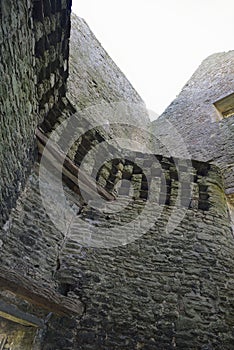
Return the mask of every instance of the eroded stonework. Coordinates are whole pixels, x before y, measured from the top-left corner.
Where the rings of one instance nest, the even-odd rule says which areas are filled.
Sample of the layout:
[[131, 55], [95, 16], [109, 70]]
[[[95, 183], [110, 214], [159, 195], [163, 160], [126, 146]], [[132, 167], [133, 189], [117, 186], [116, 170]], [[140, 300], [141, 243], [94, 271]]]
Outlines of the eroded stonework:
[[[233, 178], [231, 174], [233, 158], [233, 117], [216, 121], [213, 103], [233, 90], [233, 52], [212, 56], [205, 61], [178, 97], [159, 119], [155, 128], [148, 131], [148, 117], [142, 100], [96, 39], [84, 21], [74, 16], [70, 52], [70, 77], [68, 67], [71, 1], [62, 0], [13, 0], [0, 4], [0, 38], [2, 53], [0, 60], [2, 79], [0, 84], [1, 142], [1, 159], [0, 304], [0, 349], [25, 350], [123, 350], [173, 350], [234, 350], [234, 304], [233, 283], [234, 277], [232, 215], [232, 200], [227, 204], [226, 196], [232, 198]], [[103, 112], [115, 111], [106, 123]], [[125, 143], [115, 139], [122, 135], [126, 138]], [[38, 150], [35, 141], [35, 132], [38, 139]], [[137, 141], [146, 147], [137, 147]], [[95, 103], [102, 107], [94, 109]], [[119, 121], [121, 114], [126, 118]]]
[[[220, 120], [220, 118], [214, 104], [218, 100], [233, 93], [234, 89], [234, 51], [231, 51], [212, 55], [202, 62], [200, 66], [182, 90], [178, 96], [158, 119], [152, 123], [153, 133], [165, 135], [164, 136], [169, 144], [172, 134], [162, 127], [167, 121], [171, 127], [175, 128], [181, 136], [188, 151], [192, 158], [216, 164], [222, 168], [224, 177], [226, 190], [234, 192], [234, 171], [233, 167], [234, 151], [233, 147], [234, 131], [234, 117], [225, 118]], [[185, 155], [180, 146], [175, 150], [175, 154], [179, 157]]]

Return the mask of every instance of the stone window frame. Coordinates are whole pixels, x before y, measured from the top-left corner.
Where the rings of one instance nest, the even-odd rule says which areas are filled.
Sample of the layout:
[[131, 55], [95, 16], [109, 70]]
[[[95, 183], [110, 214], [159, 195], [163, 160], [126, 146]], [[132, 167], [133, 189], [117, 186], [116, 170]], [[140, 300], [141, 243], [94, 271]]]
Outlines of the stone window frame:
[[234, 117], [234, 92], [231, 93], [214, 102], [213, 105], [219, 117], [219, 120], [228, 119], [226, 118]]

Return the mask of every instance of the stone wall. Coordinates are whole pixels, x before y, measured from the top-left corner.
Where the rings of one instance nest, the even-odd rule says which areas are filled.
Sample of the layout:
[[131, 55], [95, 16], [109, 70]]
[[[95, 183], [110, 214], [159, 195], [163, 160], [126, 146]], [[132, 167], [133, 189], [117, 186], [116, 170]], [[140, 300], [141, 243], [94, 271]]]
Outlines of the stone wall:
[[[232, 321], [233, 317], [233, 295], [232, 291], [233, 275], [233, 263], [232, 259], [233, 239], [220, 172], [216, 167], [207, 168], [207, 164], [196, 163], [193, 173], [200, 171], [204, 194], [210, 194], [204, 200], [210, 204], [205, 210], [193, 208], [188, 209], [180, 206], [174, 214], [175, 206], [162, 204], [156, 201], [159, 190], [149, 189], [152, 193], [151, 203], [146, 212], [147, 201], [143, 199], [132, 199], [126, 196], [118, 197], [125, 205], [114, 213], [109, 214], [102, 208], [91, 208], [92, 202], [81, 211], [78, 217], [81, 221], [73, 226], [74, 231], [72, 237], [68, 237], [60, 256], [60, 267], [56, 273], [56, 278], [68, 295], [79, 297], [85, 305], [85, 310], [77, 325], [70, 343], [65, 343], [68, 349], [168, 349], [233, 349]], [[60, 342], [57, 318], [51, 320], [45, 340], [43, 349], [52, 349], [55, 341]], [[151, 227], [147, 229], [148, 222], [153, 219]], [[162, 159], [160, 165], [165, 164], [166, 159]], [[141, 236], [137, 232], [141, 224]], [[133, 175], [131, 182], [136, 181]], [[169, 158], [166, 163], [171, 164]], [[135, 226], [131, 225], [135, 219]]]
[[24, 190], [21, 194], [17, 202], [17, 206], [12, 211], [10, 219], [4, 227], [0, 234], [1, 244], [1, 265], [11, 269], [31, 278], [35, 281], [52, 286], [51, 278], [56, 269], [58, 250], [63, 238], [62, 234], [56, 231], [52, 223], [47, 219], [47, 215], [40, 197], [40, 191], [38, 178], [36, 175], [37, 171], [34, 169], [34, 174], [30, 178]]
[[35, 148], [34, 135], [36, 126], [45, 118], [55, 118], [63, 107], [62, 99], [65, 98], [68, 69], [71, 1], [67, 0], [58, 1], [40, 0], [28, 1], [24, 0], [16, 1], [0, 2], [0, 35], [1, 47], [0, 70], [1, 74], [0, 93], [0, 104], [1, 126], [1, 152], [0, 156], [1, 168], [1, 174], [0, 209], [2, 213], [0, 221], [0, 226], [6, 221], [9, 211], [14, 205], [17, 197], [24, 185], [35, 157]]
[[[123, 73], [107, 53], [84, 20], [78, 17], [73, 13], [71, 17], [72, 26], [71, 30], [69, 67], [70, 71], [68, 81], [68, 96], [71, 102], [76, 106], [77, 110], [83, 114], [93, 127], [97, 125], [104, 125], [111, 130], [110, 124], [115, 123], [123, 123], [147, 129], [150, 122], [149, 116], [144, 102]], [[148, 144], [148, 140], [143, 138], [143, 134], [135, 134], [135, 140], [141, 142], [141, 144]], [[121, 138], [125, 134], [130, 137], [131, 133], [127, 130], [120, 129], [117, 134]]]
[[[9, 219], [0, 232], [0, 262], [1, 268], [6, 268], [6, 271], [13, 271], [19, 276], [27, 278], [34, 283], [66, 296], [66, 290], [62, 284], [55, 277], [60, 265], [60, 254], [67, 236], [66, 227], [66, 221], [63, 204], [62, 202], [59, 210], [56, 205], [60, 199], [60, 192], [55, 189], [50, 183], [51, 178], [44, 181], [44, 191], [48, 191], [48, 198], [50, 202], [46, 207], [40, 192], [39, 177], [39, 167], [37, 163], [31, 173], [24, 189], [18, 198], [16, 207], [12, 211]], [[2, 327], [0, 330], [0, 340], [1, 342], [1, 335], [3, 339], [13, 344], [12, 350], [39, 350], [47, 330], [47, 324], [52, 314], [55, 319], [55, 313], [50, 312], [50, 310], [42, 306], [37, 306], [24, 300], [24, 297], [16, 298], [10, 298], [8, 294], [4, 296], [5, 291], [8, 288], [0, 283], [0, 300], [5, 300], [9, 304], [17, 307], [20, 311], [27, 312], [40, 318], [44, 325], [36, 329], [33, 327], [25, 327], [19, 324], [2, 320]], [[51, 349], [65, 349], [64, 345], [71, 337], [75, 330], [76, 320], [71, 317], [57, 317], [60, 331], [60, 336], [55, 340]], [[65, 186], [66, 199], [67, 203], [75, 212], [79, 212], [79, 206], [81, 202], [78, 196], [71, 191]], [[52, 215], [54, 215], [60, 228], [60, 231], [51, 220]], [[54, 169], [50, 175], [52, 177], [56, 176], [56, 172]], [[18, 291], [15, 290], [16, 296]]]
[[[231, 51], [212, 55], [204, 61], [184, 87], [178, 96], [165, 111], [160, 118], [152, 123], [153, 127], [153, 133], [166, 139], [167, 143], [173, 142], [174, 130], [177, 130], [182, 139], [191, 158], [199, 160], [208, 161], [219, 165], [223, 170], [226, 189], [234, 189], [234, 178], [233, 161], [234, 157], [233, 142], [234, 135], [233, 120], [233, 116], [220, 120], [218, 113], [213, 104], [218, 100], [232, 93], [234, 88], [233, 84], [234, 74], [234, 51]], [[183, 156], [183, 151], [179, 145], [173, 151], [178, 157]], [[170, 133], [167, 132], [167, 121], [172, 129]]]
[[24, 184], [34, 157], [34, 130], [38, 122], [38, 118], [36, 114], [35, 83], [34, 85], [35, 75], [34, 68], [35, 64], [35, 60], [32, 54], [34, 50], [33, 24], [31, 18], [32, 4], [24, 0], [17, 1], [2, 1], [0, 5], [0, 51], [0, 71], [1, 75], [0, 90], [0, 109], [1, 127], [0, 148], [1, 146], [0, 159], [1, 166], [0, 175], [0, 227], [7, 218], [10, 209], [15, 205], [15, 201]]
[[33, 14], [35, 38], [36, 73], [37, 77], [36, 85], [37, 87], [37, 95], [39, 106], [39, 112], [41, 115], [41, 120], [46, 119], [55, 118], [54, 114], [58, 108], [63, 109], [62, 99], [65, 97], [66, 91], [66, 82], [68, 75], [69, 42], [70, 32], [70, 24], [71, 0], [63, 0], [59, 1], [55, 0], [42, 0], [44, 1], [33, 0]]
[[[6, 267], [20, 276], [26, 276], [42, 285], [46, 285], [56, 290], [52, 276], [56, 266], [58, 245], [61, 240], [61, 236], [55, 238], [49, 224], [43, 227], [43, 239], [39, 242], [34, 238], [37, 231], [38, 220], [42, 220], [47, 213], [40, 211], [40, 194], [36, 184], [29, 190], [26, 184], [37, 155], [35, 136], [35, 129], [48, 115], [63, 108], [63, 101], [66, 91], [66, 81], [68, 74], [68, 66], [71, 1], [23, 0], [16, 1], [11, 0], [0, 2], [0, 41], [1, 45], [0, 62], [1, 81], [0, 86], [0, 116], [1, 120], [0, 157], [1, 168], [0, 173], [0, 226], [1, 268]], [[0, 349], [31, 349], [35, 336], [35, 328], [27, 327], [1, 319], [0, 340]], [[21, 299], [18, 306], [23, 310], [25, 302]], [[42, 313], [41, 317], [45, 319], [46, 313]], [[5, 289], [1, 282], [0, 290]], [[42, 234], [42, 230], [39, 229], [38, 234]], [[14, 305], [15, 301], [8, 300]], [[33, 211], [37, 208], [37, 214]], [[45, 233], [49, 241], [44, 237]], [[38, 312], [39, 309], [31, 312]]]
[[101, 103], [104, 101], [109, 102], [127, 101], [144, 105], [144, 102], [128, 80], [102, 46], [89, 27], [85, 20], [80, 18], [73, 13], [72, 12], [71, 21], [72, 19], [70, 56], [69, 60], [70, 68], [70, 73], [68, 83], [68, 92], [71, 100], [79, 109], [86, 108], [95, 104]]
[[[176, 157], [176, 153], [165, 155], [162, 142], [157, 156], [148, 152], [131, 152], [115, 141], [115, 137], [125, 129], [125, 138], [133, 132], [137, 141], [145, 141], [148, 136], [139, 134], [140, 124], [148, 121], [142, 100], [96, 40], [83, 20], [73, 17], [74, 29], [72, 36], [70, 95], [74, 107], [66, 97], [68, 42], [70, 27], [70, 1], [41, 0], [1, 2], [1, 51], [0, 66], [2, 73], [0, 110], [2, 119], [1, 180], [1, 208], [2, 216], [0, 236], [1, 267], [13, 271], [23, 279], [57, 292], [61, 296], [83, 301], [85, 311], [78, 317], [63, 317], [30, 304], [21, 298], [4, 294], [8, 287], [0, 285], [2, 299], [45, 320], [31, 345], [36, 331], [1, 320], [0, 343], [2, 348], [9, 348], [13, 339], [19, 339], [13, 349], [74, 350], [156, 349], [233, 350], [233, 237], [220, 169], [207, 161], [212, 153], [210, 145], [201, 155], [201, 145], [205, 146], [204, 137], [195, 137], [193, 149], [188, 125], [196, 126], [198, 120], [182, 122], [185, 132], [182, 136], [196, 159], [204, 158], [206, 162]], [[47, 162], [47, 172], [43, 171], [43, 163], [35, 163], [33, 131], [41, 121], [41, 130], [65, 152], [73, 163], [91, 175], [95, 181], [117, 197], [113, 202], [106, 202], [97, 197], [90, 199], [69, 189], [57, 168]], [[181, 106], [191, 115], [199, 103], [198, 89], [203, 95], [212, 82], [194, 83], [182, 92]], [[223, 147], [226, 141], [220, 136], [220, 152], [215, 160], [222, 166], [229, 163], [233, 152], [231, 144], [225, 159]], [[116, 111], [117, 102], [117, 113], [106, 127], [96, 128], [92, 124], [101, 121], [105, 123], [102, 112]], [[198, 132], [202, 132], [207, 124], [208, 107], [204, 114], [201, 106]], [[227, 58], [225, 77], [230, 74], [232, 54], [220, 55], [220, 61]], [[215, 124], [227, 132], [230, 140], [230, 118]], [[121, 120], [124, 114], [126, 119], [121, 127], [109, 130], [110, 123]], [[223, 87], [218, 73], [211, 80], [216, 82], [216, 94]], [[194, 85], [194, 105], [190, 105], [188, 98]], [[212, 71], [211, 58], [205, 64], [205, 70]], [[192, 79], [203, 81], [199, 71]], [[96, 104], [104, 104], [104, 109], [92, 108]], [[218, 96], [210, 96], [206, 106]], [[126, 129], [126, 124], [134, 124], [135, 128]], [[165, 125], [159, 132], [169, 133]], [[226, 94], [231, 88], [224, 84]], [[8, 222], [6, 216], [13, 206]], [[176, 107], [174, 103], [165, 114]], [[211, 125], [210, 140], [214, 133]], [[100, 151], [98, 144], [105, 146]]]
[[[38, 168], [34, 169], [24, 192], [21, 196], [8, 224], [1, 233], [1, 266], [5, 265], [42, 284], [52, 287], [64, 295], [82, 300], [85, 306], [84, 313], [78, 318], [63, 318], [53, 315], [49, 320], [43, 333], [38, 333], [35, 343], [43, 349], [152, 349], [232, 349], [233, 339], [232, 331], [233, 303], [232, 283], [233, 277], [233, 264], [232, 259], [233, 239], [220, 171], [215, 166], [200, 162], [178, 161], [163, 157], [138, 153], [132, 154], [132, 164], [128, 164], [122, 159], [103, 166], [109, 170], [109, 176], [118, 176], [116, 171], [122, 163], [122, 173], [126, 180], [130, 181], [134, 189], [133, 196], [126, 191], [126, 187], [115, 187], [118, 198], [113, 204], [112, 213], [104, 210], [103, 203], [99, 208], [92, 200], [80, 209], [81, 202], [77, 195], [64, 186], [64, 192], [67, 204], [80, 221], [71, 226], [67, 233], [62, 229], [70, 219], [66, 215], [60, 199], [61, 192], [49, 183], [57, 174], [53, 171], [44, 183], [48, 198], [52, 195], [49, 210], [42, 201], [38, 186]], [[142, 198], [143, 185], [145, 190], [149, 196]], [[144, 175], [151, 180], [148, 184], [144, 179]], [[126, 192], [121, 195], [123, 188]]]
[[168, 158], [160, 155], [155, 156], [148, 154], [143, 154], [139, 152], [124, 152], [129, 155], [127, 159], [114, 159], [102, 165], [98, 173], [97, 182], [109, 191], [115, 193], [119, 193], [123, 195], [129, 196], [131, 192], [131, 182], [133, 182], [133, 198], [152, 201], [156, 201], [155, 195], [157, 194], [157, 200], [159, 204], [166, 204], [172, 206], [184, 207], [192, 209], [198, 209], [209, 210], [209, 192], [208, 187], [204, 182], [204, 178], [213, 167], [209, 164], [186, 160]]

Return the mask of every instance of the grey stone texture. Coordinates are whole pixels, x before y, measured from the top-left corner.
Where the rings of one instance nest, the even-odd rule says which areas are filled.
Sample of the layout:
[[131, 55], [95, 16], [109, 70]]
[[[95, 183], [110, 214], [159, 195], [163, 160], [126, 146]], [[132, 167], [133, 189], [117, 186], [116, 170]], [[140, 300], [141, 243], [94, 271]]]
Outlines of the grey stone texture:
[[[79, 224], [75, 239], [59, 232], [54, 226], [46, 210], [42, 204], [38, 186], [38, 166], [34, 171], [12, 214], [11, 220], [5, 228], [1, 236], [2, 243], [1, 262], [45, 285], [53, 286], [63, 294], [81, 299], [85, 306], [85, 313], [77, 319], [60, 318], [52, 316], [43, 335], [38, 334], [37, 341], [42, 349], [136, 349], [140, 347], [144, 349], [200, 349], [205, 346], [215, 349], [232, 349], [233, 340], [230, 326], [232, 322], [232, 299], [233, 264], [232, 260], [233, 240], [220, 171], [214, 166], [199, 162], [179, 164], [177, 171], [173, 160], [163, 157], [157, 157], [157, 168], [152, 165], [152, 157], [137, 153], [131, 156], [139, 166], [140, 160], [151, 164], [155, 169], [151, 177], [159, 179], [171, 177], [172, 182], [170, 200], [178, 198], [178, 194], [172, 191], [176, 188], [176, 170], [193, 190], [188, 194], [188, 185], [184, 190], [190, 201], [190, 193], [195, 194], [205, 207], [188, 209], [182, 205], [177, 206], [159, 200], [161, 191], [150, 187], [148, 192], [152, 195], [150, 209], [143, 220], [154, 219], [150, 229], [127, 245], [110, 248], [90, 248], [81, 240], [86, 228]], [[139, 216], [147, 201], [139, 196], [132, 198], [124, 196], [127, 207], [120, 212], [112, 215], [104, 215], [87, 205], [77, 213], [82, 222], [89, 222], [94, 231], [95, 239], [103, 241], [103, 229], [114, 226], [114, 239], [131, 236], [134, 231], [122, 227]], [[69, 207], [74, 208], [78, 200], [77, 195], [64, 188]], [[130, 182], [138, 184], [138, 177], [130, 170]], [[54, 203], [60, 194], [52, 187]], [[174, 226], [174, 230], [169, 233], [167, 225]], [[193, 181], [197, 181], [198, 193]], [[145, 220], [138, 223], [145, 226]], [[119, 166], [114, 161], [112, 167]], [[176, 216], [172, 212], [177, 208]], [[148, 164], [146, 169], [151, 169]]]
[[[32, 54], [34, 47], [34, 39], [32, 29], [33, 26], [31, 13], [32, 9], [32, 4], [23, 0], [17, 1], [2, 1], [0, 5], [1, 14], [0, 39], [0, 73], [1, 77], [0, 88], [0, 116], [1, 120], [0, 153], [0, 160], [1, 164], [0, 173], [0, 213], [1, 211], [0, 227], [6, 219], [10, 209], [15, 205], [15, 200], [20, 192], [32, 165], [34, 149], [34, 130], [38, 122], [38, 118], [36, 114], [35, 83], [35, 74], [34, 72], [35, 60]], [[28, 21], [24, 20], [28, 17]]]
[[[233, 117], [217, 121], [213, 102], [232, 92], [233, 75], [232, 70], [233, 52], [212, 56], [205, 61], [179, 96], [159, 119], [156, 126], [147, 133], [148, 118], [143, 101], [104, 50], [83, 20], [72, 15], [73, 29], [71, 34], [70, 78], [67, 63], [69, 51], [68, 44], [70, 28], [70, 1], [58, 0], [12, 0], [1, 4], [0, 22], [1, 44], [0, 68], [3, 78], [0, 85], [1, 141], [1, 203], [0, 258], [1, 267], [12, 271], [22, 278], [27, 278], [66, 297], [82, 301], [85, 309], [77, 316], [63, 317], [28, 302], [0, 283], [0, 300], [44, 321], [43, 326], [36, 329], [0, 318], [0, 348], [19, 350], [123, 350], [155, 349], [164, 350], [234, 350], [233, 231], [224, 189], [232, 191], [232, 175], [226, 175], [223, 182], [223, 172], [233, 161], [232, 127]], [[69, 182], [50, 162], [46, 162], [47, 172], [43, 168], [43, 160], [36, 156], [34, 134], [36, 125], [65, 152], [74, 164], [91, 175], [96, 182], [117, 197], [113, 202], [103, 202], [99, 197], [90, 199], [73, 191]], [[131, 142], [130, 147], [114, 139], [122, 135]], [[154, 152], [137, 146], [136, 142], [144, 143], [151, 149], [154, 144]], [[115, 121], [131, 126], [112, 126]], [[114, 110], [113, 117], [106, 122], [106, 116]], [[105, 124], [98, 128], [95, 123]], [[67, 95], [66, 84], [69, 76]]]
[[[85, 349], [195, 349], [233, 349], [232, 320], [232, 298], [233, 268], [232, 255], [233, 239], [224, 192], [220, 186], [221, 174], [214, 166], [202, 179], [209, 193], [209, 210], [203, 210], [180, 208], [173, 220], [174, 230], [169, 233], [167, 229], [168, 221], [172, 219], [174, 207], [162, 205], [163, 209], [157, 220], [156, 216], [160, 206], [151, 205], [145, 220], [154, 219], [152, 227], [140, 237], [126, 245], [110, 248], [87, 247], [81, 239], [84, 235], [85, 225], [78, 224], [76, 239], [68, 239], [61, 256], [61, 265], [55, 276], [64, 286], [69, 294], [78, 295], [86, 306], [70, 348]], [[106, 227], [114, 227], [114, 239], [122, 238], [123, 233], [127, 238], [133, 234], [133, 230], [122, 226], [137, 217], [146, 204], [144, 200], [131, 200], [127, 207], [119, 213], [111, 215], [104, 215], [86, 205], [78, 217], [93, 225], [93, 241], [111, 240], [113, 237], [102, 237]], [[56, 320], [50, 324], [45, 343], [53, 348], [53, 342], [59, 337]], [[146, 222], [142, 220], [140, 224], [144, 226]], [[184, 216], [180, 223], [180, 215]], [[223, 314], [223, 306], [227, 310]]]
[[[92, 32], [85, 21], [72, 13], [71, 19], [72, 25], [71, 29], [70, 48], [68, 90], [68, 96], [70, 100], [76, 107], [78, 111], [82, 111], [86, 119], [94, 126], [103, 124], [107, 126], [113, 123], [123, 123], [138, 127], [144, 130], [150, 125], [150, 119], [145, 104], [139, 95], [125, 76], [113, 61]], [[141, 143], [141, 148], [144, 144], [148, 144], [148, 139], [144, 139], [140, 133], [135, 134], [135, 140]], [[120, 137], [129, 137], [129, 131], [123, 131], [121, 127], [118, 134], [115, 125], [115, 133]]]
[[[84, 19], [80, 18], [73, 13], [72, 12], [71, 21], [72, 21], [71, 34], [69, 66], [70, 75], [68, 81], [68, 92], [71, 100], [80, 109], [89, 107], [91, 105], [103, 102], [103, 100], [109, 103], [112, 102], [118, 102], [127, 101], [138, 104], [145, 104], [139, 95], [118, 67], [113, 61], [92, 32]], [[141, 122], [145, 122], [149, 120], [142, 118]]]
[[66, 81], [68, 74], [68, 65], [69, 47], [71, 2], [67, 0], [37, 1], [28, 1], [24, 0], [16, 1], [1, 1], [0, 8], [1, 23], [0, 30], [0, 40], [1, 44], [0, 67], [1, 76], [0, 93], [1, 137], [0, 141], [1, 147], [1, 156], [0, 209], [2, 213], [0, 220], [0, 227], [6, 220], [10, 209], [15, 205], [15, 201], [24, 185], [35, 157], [35, 141], [34, 132], [39, 123], [54, 115], [55, 111], [63, 108], [62, 98], [66, 95]]
[[[204, 231], [212, 228], [204, 223], [204, 219], [192, 213], [172, 235], [167, 235], [164, 231], [163, 225], [158, 224], [135, 244], [130, 244], [126, 247], [102, 252], [96, 251], [86, 253], [87, 258], [80, 269], [82, 274], [82, 281], [81, 296], [87, 307], [86, 312], [80, 323], [81, 328], [77, 337], [78, 349], [136, 349], [140, 347], [144, 349], [199, 349], [208, 345], [214, 349], [232, 349], [233, 343], [233, 338], [229, 324], [229, 316], [225, 321], [222, 315], [222, 302], [218, 305], [213, 302], [218, 292], [221, 299], [227, 299], [227, 291], [222, 288], [227, 280], [230, 289], [232, 276], [227, 273], [220, 285], [217, 281], [216, 273], [211, 273], [212, 268], [207, 268], [207, 264], [215, 264], [219, 258], [213, 251], [212, 257], [207, 256], [207, 250], [212, 250], [212, 231], [206, 235]], [[217, 277], [222, 273], [226, 264], [230, 265], [230, 260], [223, 261], [224, 265], [217, 272]], [[227, 249], [232, 241], [229, 227], [227, 231], [230, 240], [225, 245]], [[201, 223], [203, 230], [202, 234], [195, 233], [198, 228]], [[187, 226], [193, 224], [197, 227], [192, 230], [187, 231]], [[219, 230], [223, 231], [223, 221], [219, 226]], [[183, 241], [177, 239], [183, 234]], [[215, 243], [223, 245], [223, 240]], [[65, 257], [65, 264], [69, 263]], [[79, 260], [80, 267], [83, 262]], [[214, 235], [218, 232], [216, 228]], [[205, 244], [206, 239], [209, 243]]]
[[62, 97], [65, 97], [66, 89], [66, 82], [68, 75], [69, 42], [70, 32], [70, 12], [71, 0], [66, 0], [58, 1], [54, 0], [50, 1], [46, 0], [44, 1], [34, 1], [33, 12], [35, 39], [36, 74], [37, 78], [36, 84], [37, 88], [37, 97], [39, 105], [39, 112], [43, 120], [52, 117], [55, 110], [63, 108], [62, 103]]
[[[219, 165], [223, 169], [223, 173], [225, 181], [225, 189], [231, 189], [234, 194], [234, 171], [233, 167], [234, 153], [233, 143], [234, 135], [234, 116], [220, 120], [218, 113], [213, 104], [220, 99], [233, 93], [234, 89], [234, 51], [230, 51], [212, 55], [203, 62], [182, 90], [178, 96], [158, 119], [152, 123], [153, 133], [167, 138], [167, 142], [170, 143], [169, 137], [173, 139], [173, 133], [176, 129], [182, 139], [191, 158], [209, 162]], [[184, 155], [181, 146], [174, 150], [175, 155], [179, 157]], [[173, 131], [169, 132], [164, 127], [166, 122], [169, 122]]]

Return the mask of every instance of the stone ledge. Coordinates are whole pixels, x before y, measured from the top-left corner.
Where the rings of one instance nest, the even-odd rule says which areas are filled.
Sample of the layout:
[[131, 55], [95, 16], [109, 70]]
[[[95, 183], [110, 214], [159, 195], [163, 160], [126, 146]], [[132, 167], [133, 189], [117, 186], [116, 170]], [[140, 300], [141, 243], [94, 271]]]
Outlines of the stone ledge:
[[83, 311], [83, 305], [80, 301], [64, 296], [49, 288], [41, 287], [40, 284], [20, 274], [6, 268], [0, 267], [0, 290], [7, 290], [13, 293], [17, 296], [35, 305], [61, 316], [81, 315]]

